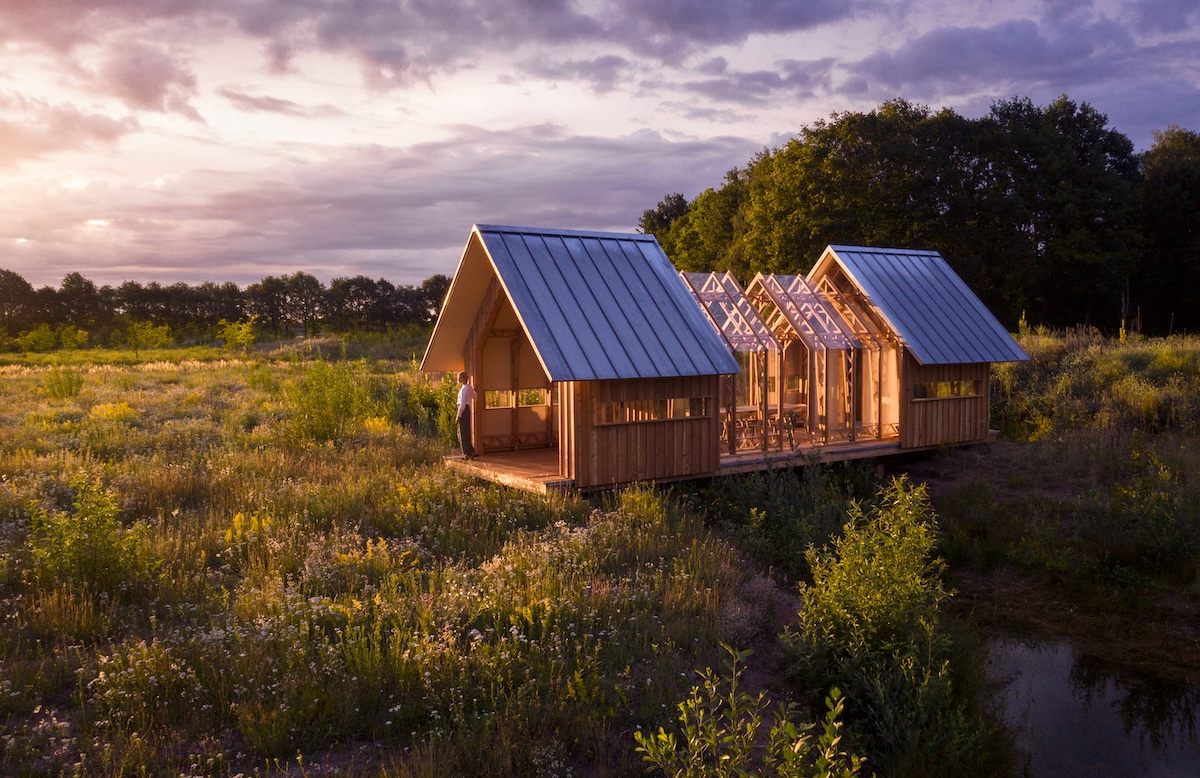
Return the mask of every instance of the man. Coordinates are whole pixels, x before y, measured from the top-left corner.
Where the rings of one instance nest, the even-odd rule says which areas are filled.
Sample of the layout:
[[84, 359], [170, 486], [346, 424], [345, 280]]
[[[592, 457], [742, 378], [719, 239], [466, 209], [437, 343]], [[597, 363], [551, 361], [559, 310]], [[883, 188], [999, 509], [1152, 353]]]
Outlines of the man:
[[469, 377], [466, 371], [458, 372], [458, 382], [460, 386], [457, 403], [457, 418], [459, 439], [464, 457], [469, 460], [477, 457], [472, 442], [471, 405], [476, 399], [477, 394], [469, 382]]

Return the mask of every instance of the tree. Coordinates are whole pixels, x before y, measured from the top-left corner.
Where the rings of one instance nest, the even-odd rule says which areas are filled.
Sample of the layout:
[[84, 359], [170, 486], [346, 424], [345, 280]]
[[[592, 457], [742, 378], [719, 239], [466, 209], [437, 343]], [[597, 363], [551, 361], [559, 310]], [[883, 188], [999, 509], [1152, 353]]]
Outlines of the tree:
[[1143, 209], [1142, 229], [1147, 243], [1146, 255], [1134, 284], [1135, 300], [1139, 301], [1141, 319], [1151, 331], [1162, 333], [1180, 330], [1200, 331], [1200, 168], [1200, 134], [1172, 125], [1163, 131], [1154, 133], [1154, 144], [1141, 156]]
[[1062, 96], [1044, 109], [1038, 109], [1026, 98], [997, 102], [987, 118], [1003, 133], [1005, 144], [996, 150], [992, 161], [999, 172], [994, 185], [1013, 208], [1005, 214], [1009, 236], [1021, 246], [1014, 266], [992, 268], [1006, 277], [1012, 305], [1008, 319], [1019, 306], [1035, 322], [1064, 326], [1086, 323], [1116, 328], [1122, 317], [1122, 300], [1126, 298], [1129, 279], [1141, 250], [1136, 193], [1138, 174], [1132, 143], [1127, 137], [1107, 127], [1107, 118], [1085, 103], [1078, 105]]
[[109, 312], [104, 305], [99, 290], [94, 283], [77, 272], [72, 272], [63, 278], [57, 296], [59, 306], [66, 323], [85, 329], [93, 329], [107, 323]]
[[244, 356], [255, 341], [255, 325], [256, 317], [252, 315], [246, 319], [232, 322], [222, 319], [218, 325], [218, 338], [227, 349], [240, 349]]
[[12, 270], [0, 269], [0, 326], [12, 331], [17, 331], [31, 324], [31, 318], [35, 308], [35, 293], [33, 287], [21, 276]]
[[122, 340], [134, 350], [135, 358], [139, 356], [141, 349], [164, 348], [172, 344], [173, 338], [169, 325], [155, 325], [149, 322], [135, 321], [127, 326]]
[[54, 348], [58, 341], [57, 335], [50, 325], [44, 322], [31, 329], [20, 333], [15, 340], [23, 352], [37, 352], [48, 351]]
[[60, 326], [57, 332], [57, 337], [64, 349], [71, 350], [81, 348], [86, 345], [89, 339], [89, 333], [73, 325], [68, 324]]
[[681, 193], [676, 192], [665, 196], [654, 209], [645, 210], [639, 222], [639, 231], [645, 234], [651, 234], [657, 237], [665, 235], [673, 223], [688, 212], [689, 204]]
[[285, 293], [284, 315], [287, 320], [301, 323], [304, 337], [316, 334], [316, 323], [320, 315], [326, 291], [322, 283], [313, 275], [303, 272], [297, 272], [284, 277]]
[[727, 173], [724, 185], [718, 189], [710, 188], [699, 194], [684, 214], [674, 220], [665, 234], [657, 236], [661, 245], [679, 269], [690, 271], [731, 270], [743, 276], [745, 268], [741, 260], [740, 246], [736, 242], [735, 221], [745, 193], [747, 177], [745, 172], [735, 169]]
[[424, 280], [420, 288], [422, 302], [420, 306], [421, 317], [417, 323], [424, 324], [431, 324], [436, 321], [450, 286], [452, 280], [444, 274], [435, 274]]
[[246, 289], [247, 306], [250, 314], [254, 315], [276, 335], [280, 334], [285, 318], [287, 295], [286, 280], [272, 276], [267, 276], [257, 283], [250, 286]]

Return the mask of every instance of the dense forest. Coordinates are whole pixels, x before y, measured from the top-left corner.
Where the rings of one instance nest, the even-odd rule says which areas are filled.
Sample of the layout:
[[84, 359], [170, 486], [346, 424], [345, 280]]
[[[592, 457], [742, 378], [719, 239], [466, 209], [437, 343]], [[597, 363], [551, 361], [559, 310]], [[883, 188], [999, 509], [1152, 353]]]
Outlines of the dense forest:
[[1155, 133], [1152, 147], [1139, 155], [1128, 137], [1108, 126], [1107, 116], [1063, 96], [1043, 108], [1022, 97], [996, 103], [978, 120], [894, 99], [867, 113], [836, 113], [805, 128], [782, 148], [765, 150], [690, 201], [675, 192], [644, 213], [639, 227], [655, 236], [679, 269], [731, 271], [745, 283], [757, 272], [805, 273], [829, 243], [937, 249], [999, 318], [1013, 330], [1024, 315], [1029, 324], [1064, 328], [1084, 323], [1114, 333], [1121, 327], [1154, 335], [1200, 328], [1200, 133], [1173, 126]]
[[182, 282], [166, 286], [127, 281], [116, 287], [97, 285], [76, 271], [67, 275], [58, 288], [47, 286], [36, 289], [13, 270], [0, 269], [0, 348], [15, 347], [25, 350], [47, 350], [56, 346], [119, 345], [127, 340], [132, 323], [164, 328], [175, 337], [214, 338], [221, 322], [253, 320], [261, 333], [281, 338], [295, 334], [383, 332], [398, 328], [433, 323], [449, 285], [449, 278], [438, 273], [417, 286], [397, 286], [384, 279], [374, 280], [364, 276], [333, 278], [328, 287], [312, 274], [298, 272], [280, 277], [268, 276], [244, 289], [233, 283], [207, 282], [193, 286]]

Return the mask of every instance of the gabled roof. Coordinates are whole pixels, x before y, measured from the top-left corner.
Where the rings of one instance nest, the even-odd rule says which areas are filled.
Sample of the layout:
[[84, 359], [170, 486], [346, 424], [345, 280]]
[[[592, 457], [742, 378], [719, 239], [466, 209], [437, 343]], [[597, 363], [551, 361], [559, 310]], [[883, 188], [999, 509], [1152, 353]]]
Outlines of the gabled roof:
[[936, 251], [930, 251], [833, 245], [827, 248], [807, 277], [814, 280], [829, 272], [834, 264], [839, 266], [922, 364], [1023, 361], [1030, 358], [999, 322]]
[[745, 292], [731, 273], [680, 272], [681, 276], [711, 322], [734, 352], [755, 352], [780, 351], [780, 345], [758, 311], [746, 296]]
[[737, 363], [651, 235], [546, 229], [491, 225], [475, 225], [444, 303], [422, 365], [423, 370], [458, 370], [463, 366], [463, 351], [475, 317], [493, 277], [497, 278], [513, 307], [550, 381], [672, 377], [737, 373]]
[[764, 296], [792, 330], [809, 348], [843, 350], [861, 348], [861, 343], [854, 335], [848, 324], [818, 291], [813, 289], [801, 275], [765, 275], [759, 272], [751, 282], [749, 289], [757, 296]]

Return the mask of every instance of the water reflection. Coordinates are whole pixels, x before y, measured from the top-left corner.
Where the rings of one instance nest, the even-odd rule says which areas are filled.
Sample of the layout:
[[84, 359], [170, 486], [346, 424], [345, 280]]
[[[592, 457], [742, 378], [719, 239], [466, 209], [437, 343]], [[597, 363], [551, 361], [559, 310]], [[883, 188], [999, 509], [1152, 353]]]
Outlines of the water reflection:
[[1017, 746], [1029, 757], [1026, 773], [1034, 778], [1072, 776], [1182, 778], [1200, 776], [1200, 742], [1197, 738], [1196, 717], [1200, 709], [1200, 688], [1169, 682], [1124, 671], [1095, 657], [1076, 655], [1065, 642], [1037, 642], [1012, 638], [995, 638], [988, 642], [989, 674], [999, 685], [997, 696], [1008, 724], [1016, 731]]

